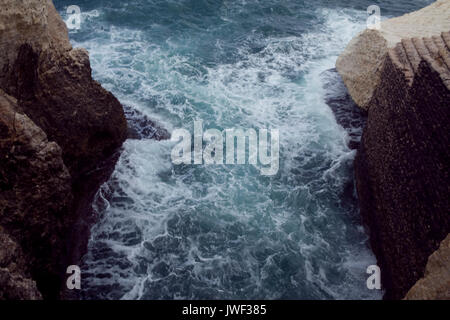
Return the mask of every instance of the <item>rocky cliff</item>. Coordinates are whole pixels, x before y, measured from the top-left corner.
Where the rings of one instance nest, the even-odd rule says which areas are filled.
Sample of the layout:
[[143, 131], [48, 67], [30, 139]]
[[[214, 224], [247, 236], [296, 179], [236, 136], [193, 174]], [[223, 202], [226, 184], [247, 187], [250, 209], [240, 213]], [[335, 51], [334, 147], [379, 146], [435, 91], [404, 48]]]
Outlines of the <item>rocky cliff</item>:
[[65, 268], [75, 259], [71, 251], [76, 242], [84, 242], [73, 233], [80, 233], [81, 227], [80, 216], [86, 211], [99, 184], [106, 178], [112, 167], [112, 161], [104, 167], [101, 174], [92, 172], [111, 158], [127, 136], [127, 125], [122, 106], [116, 98], [92, 79], [88, 53], [83, 49], [73, 49], [70, 44], [66, 27], [50, 0], [2, 0], [0, 15], [0, 236], [1, 240], [0, 257], [0, 298], [58, 298]]
[[[382, 24], [383, 33], [378, 31], [365, 31], [352, 42], [338, 61], [337, 68], [356, 103], [368, 111], [368, 117], [355, 162], [356, 183], [362, 216], [370, 232], [371, 244], [380, 266], [387, 299], [401, 299], [424, 274], [428, 258], [439, 246], [441, 242], [450, 232], [450, 201], [449, 194], [450, 135], [450, 32], [435, 33], [440, 26], [450, 23], [450, 0], [438, 1], [426, 9]], [[426, 36], [400, 39], [401, 33], [410, 34], [418, 33]], [[381, 42], [389, 44], [375, 50], [366, 44]], [[434, 21], [427, 29], [420, 27], [421, 23]], [[361, 70], [359, 66], [363, 61], [367, 63]], [[355, 55], [354, 62], [350, 62], [353, 51]], [[448, 285], [448, 278], [440, 280]]]

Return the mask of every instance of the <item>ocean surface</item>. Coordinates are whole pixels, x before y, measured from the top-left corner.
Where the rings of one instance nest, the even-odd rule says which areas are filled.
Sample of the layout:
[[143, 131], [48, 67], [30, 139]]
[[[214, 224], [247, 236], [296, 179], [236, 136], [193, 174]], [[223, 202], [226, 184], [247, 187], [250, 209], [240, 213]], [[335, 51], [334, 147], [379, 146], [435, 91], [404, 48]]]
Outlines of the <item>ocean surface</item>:
[[355, 34], [366, 27], [368, 5], [379, 4], [383, 19], [415, 10], [432, 2], [427, 0], [404, 0], [376, 1], [372, 0], [302, 1], [246, 0], [225, 1], [189, 0], [108, 0], [53, 0], [64, 19], [69, 18], [66, 9], [70, 4], [81, 7], [81, 29], [69, 31], [73, 46], [89, 49], [94, 79], [116, 95], [123, 104], [146, 115], [171, 132], [178, 127], [193, 132], [193, 120], [202, 119], [204, 128], [280, 129], [280, 168], [276, 176], [263, 176], [253, 165], [233, 166], [173, 165], [170, 156], [174, 142], [147, 139], [126, 141], [112, 177], [99, 191], [94, 207], [99, 221], [93, 226], [88, 252], [82, 260], [82, 299], [380, 299], [383, 292], [368, 290], [366, 268], [377, 262], [368, 244], [368, 237], [361, 223], [354, 191], [352, 162], [356, 152], [347, 147], [349, 136], [337, 123], [331, 110], [325, 102], [324, 71], [333, 68], [338, 55]]

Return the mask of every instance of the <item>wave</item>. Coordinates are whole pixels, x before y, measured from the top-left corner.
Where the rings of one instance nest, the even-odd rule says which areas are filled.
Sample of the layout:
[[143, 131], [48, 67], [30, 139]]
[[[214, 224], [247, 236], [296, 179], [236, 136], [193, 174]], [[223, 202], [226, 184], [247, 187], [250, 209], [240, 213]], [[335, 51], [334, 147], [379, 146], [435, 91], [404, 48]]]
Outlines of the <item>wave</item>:
[[[207, 52], [206, 58], [186, 49], [184, 42], [173, 38], [157, 41], [149, 37], [146, 31], [122, 26], [103, 27], [105, 14], [100, 10], [86, 16], [87, 23], [75, 45], [89, 49], [94, 76], [124, 103], [155, 119], [170, 131], [179, 127], [190, 129], [195, 119], [203, 119], [205, 128], [279, 128], [281, 138], [281, 171], [273, 178], [261, 177], [257, 169], [250, 166], [173, 166], [170, 159], [171, 141], [128, 140], [111, 179], [103, 186], [97, 196], [96, 205], [99, 221], [93, 228], [88, 251], [82, 266], [85, 284], [83, 298], [95, 299], [379, 299], [382, 293], [367, 291], [365, 269], [375, 261], [360, 223], [355, 199], [345, 191], [352, 185], [352, 161], [355, 153], [347, 147], [349, 137], [343, 128], [339, 126], [324, 99], [322, 72], [333, 67], [337, 55], [356, 32], [364, 27], [366, 13], [354, 10], [316, 9], [314, 13], [316, 24], [307, 32], [296, 35], [243, 35], [240, 47], [227, 48], [228, 43], [219, 38], [214, 41], [214, 53]], [[190, 38], [188, 42], [193, 46], [204, 41]], [[224, 52], [233, 52], [227, 59], [222, 59]], [[233, 19], [232, 15], [222, 16], [224, 21]]]

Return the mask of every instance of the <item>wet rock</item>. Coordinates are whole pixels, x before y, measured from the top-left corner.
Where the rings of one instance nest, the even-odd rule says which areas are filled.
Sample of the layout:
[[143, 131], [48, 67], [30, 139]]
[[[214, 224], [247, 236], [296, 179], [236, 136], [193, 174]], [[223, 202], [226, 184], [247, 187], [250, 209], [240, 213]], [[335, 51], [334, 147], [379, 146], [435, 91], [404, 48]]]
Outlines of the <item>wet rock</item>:
[[329, 69], [321, 74], [324, 83], [325, 95], [325, 101], [332, 110], [336, 118], [336, 121], [346, 130], [349, 135], [349, 143], [348, 141], [349, 148], [354, 150], [359, 148], [362, 132], [367, 120], [367, 113], [363, 110], [357, 107], [348, 92], [343, 82], [336, 69]]
[[157, 124], [141, 112], [136, 109], [129, 106], [124, 106], [125, 116], [128, 122], [128, 139], [138, 139], [136, 140], [144, 139], [165, 140], [170, 139], [170, 135], [168, 131]]

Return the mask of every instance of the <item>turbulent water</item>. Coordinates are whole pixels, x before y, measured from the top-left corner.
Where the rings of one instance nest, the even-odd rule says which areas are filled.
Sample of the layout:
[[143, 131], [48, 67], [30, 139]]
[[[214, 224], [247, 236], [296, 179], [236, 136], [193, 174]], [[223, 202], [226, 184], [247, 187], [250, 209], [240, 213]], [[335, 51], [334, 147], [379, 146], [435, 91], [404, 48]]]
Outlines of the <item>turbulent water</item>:
[[280, 168], [277, 176], [265, 177], [253, 166], [222, 166], [173, 165], [170, 156], [174, 142], [148, 140], [126, 140], [114, 173], [98, 194], [96, 205], [99, 221], [93, 228], [88, 250], [82, 264], [83, 278], [82, 299], [379, 299], [383, 293], [366, 288], [366, 267], [376, 263], [360, 220], [353, 189], [352, 163], [355, 153], [347, 147], [348, 135], [336, 122], [334, 115], [324, 101], [323, 72], [333, 67], [337, 56], [353, 36], [365, 27], [368, 5], [379, 3], [384, 17], [399, 15], [426, 5], [429, 1], [394, 0], [381, 2], [372, 0], [344, 1], [285, 1], [263, 0], [210, 1], [204, 0], [144, 0], [54, 1], [57, 8], [65, 19], [67, 6], [77, 4], [82, 10], [81, 30], [69, 31], [73, 44], [89, 49], [94, 77], [117, 96], [123, 104], [142, 112], [170, 131], [180, 127], [192, 131], [194, 119], [202, 119], [205, 128], [271, 128], [280, 130]]

